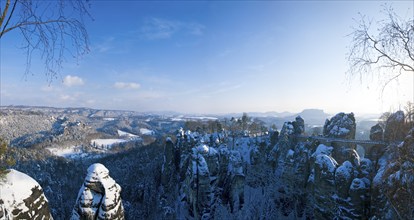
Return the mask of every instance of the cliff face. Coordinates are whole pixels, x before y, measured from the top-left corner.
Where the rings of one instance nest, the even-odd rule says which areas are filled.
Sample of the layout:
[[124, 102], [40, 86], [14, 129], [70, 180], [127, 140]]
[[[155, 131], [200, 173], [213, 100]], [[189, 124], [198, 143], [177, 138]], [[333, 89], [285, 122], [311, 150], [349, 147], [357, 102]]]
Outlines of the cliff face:
[[372, 196], [373, 203], [372, 210], [372, 216], [379, 218], [383, 216], [388, 219], [414, 219], [414, 212], [412, 207], [414, 206], [414, 195], [412, 191], [414, 187], [414, 165], [413, 161], [414, 155], [414, 127], [408, 133], [403, 142], [398, 145], [392, 145], [388, 146], [387, 152], [379, 159], [378, 164], [379, 168], [373, 179]]
[[43, 193], [43, 190], [39, 184], [33, 179], [27, 175], [18, 171], [12, 169], [5, 177], [3, 180], [0, 180], [0, 219], [4, 220], [21, 219], [53, 219], [50, 213], [48, 201]]
[[[372, 162], [368, 159], [360, 159], [358, 154], [355, 150], [355, 146], [348, 144], [332, 144], [332, 146], [321, 144], [316, 141], [308, 141], [302, 142], [298, 141], [293, 138], [295, 134], [301, 134], [299, 129], [295, 129], [295, 122], [285, 123], [279, 137], [279, 141], [273, 149], [271, 154], [277, 163], [275, 167], [275, 172], [279, 180], [279, 201], [282, 213], [286, 216], [296, 216], [300, 217], [305, 216], [318, 219], [322, 219], [326, 218], [331, 219], [337, 218], [344, 219], [358, 219], [367, 216], [368, 207], [370, 202], [369, 191], [371, 183], [372, 167]], [[331, 119], [326, 121], [324, 128], [324, 136], [330, 138], [354, 139], [355, 133], [355, 120], [353, 114], [339, 113]]]
[[83, 219], [93, 220], [98, 219], [124, 219], [124, 214], [122, 202], [120, 195], [121, 191], [121, 187], [110, 177], [108, 169], [102, 164], [97, 163], [91, 165], [88, 169], [85, 181], [80, 190], [71, 218], [72, 220]]
[[[177, 140], [175, 144], [169, 139], [167, 139], [164, 151], [164, 160], [161, 169], [161, 190], [160, 207], [164, 212], [161, 218], [171, 219], [178, 218], [210, 219], [216, 217], [216, 211], [218, 207], [228, 207], [228, 211], [232, 213], [242, 209], [244, 204], [244, 197], [245, 175], [243, 168], [244, 162], [239, 151], [229, 149], [220, 143], [219, 139], [223, 139], [222, 134], [215, 134], [211, 136], [203, 136], [196, 132], [184, 131], [180, 130], [177, 135]], [[215, 141], [210, 141], [210, 145], [214, 145], [215, 147], [206, 145], [205, 140], [217, 140]], [[180, 204], [176, 204], [177, 200], [177, 196]]]

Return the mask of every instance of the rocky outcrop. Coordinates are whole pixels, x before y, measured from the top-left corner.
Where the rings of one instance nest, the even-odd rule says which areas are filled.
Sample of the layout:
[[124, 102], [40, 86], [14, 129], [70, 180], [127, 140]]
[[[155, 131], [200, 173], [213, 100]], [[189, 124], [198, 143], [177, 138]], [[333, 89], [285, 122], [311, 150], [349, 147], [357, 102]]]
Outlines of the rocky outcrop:
[[312, 157], [313, 162], [311, 174], [309, 178], [312, 185], [310, 192], [310, 200], [313, 202], [314, 212], [313, 214], [316, 219], [324, 219], [322, 218], [333, 219], [335, 216], [335, 208], [336, 204], [335, 199], [335, 193], [337, 188], [335, 180], [335, 172], [338, 166], [337, 162], [331, 155], [332, 148], [324, 145], [319, 145]]
[[[346, 114], [344, 113], [339, 113], [330, 119], [327, 119], [324, 126], [323, 133], [325, 137], [332, 138], [351, 139], [349, 140], [355, 139], [356, 127], [355, 118], [353, 113]], [[333, 148], [332, 157], [340, 164], [347, 160], [357, 166], [359, 165], [359, 157], [355, 149], [357, 147], [353, 144], [337, 144], [335, 143], [331, 145], [335, 148]]]
[[195, 148], [193, 153], [191, 157], [191, 164], [188, 170], [189, 179], [190, 185], [188, 193], [188, 202], [190, 206], [190, 210], [193, 215], [196, 219], [204, 219], [209, 218], [211, 209], [212, 195], [212, 188], [210, 184], [210, 173], [208, 165], [205, 159], [200, 152], [201, 148]]
[[372, 127], [371, 126], [370, 133], [370, 140], [376, 141], [380, 141], [383, 140], [384, 131], [383, 130], [381, 126], [379, 125], [381, 124], [377, 124]]
[[404, 122], [405, 118], [405, 115], [403, 111], [398, 111], [390, 115], [386, 122], [384, 134], [384, 140], [389, 142], [390, 141], [403, 141], [406, 134], [405, 131], [405, 126]]
[[234, 210], [239, 210], [243, 207], [244, 203], [244, 193], [245, 177], [243, 169], [243, 162], [239, 151], [231, 151], [229, 160], [228, 169], [227, 183], [225, 184], [225, 188], [229, 193], [229, 201], [231, 212], [236, 211]]
[[0, 219], [4, 220], [21, 219], [53, 219], [50, 213], [48, 201], [43, 193], [43, 190], [39, 184], [33, 179], [27, 175], [18, 171], [12, 169], [0, 182]]
[[120, 195], [121, 191], [121, 187], [110, 177], [108, 169], [102, 164], [97, 163], [91, 165], [88, 169], [85, 181], [80, 190], [78, 196], [71, 218], [72, 220], [83, 219], [93, 220], [100, 219], [124, 219], [124, 214], [122, 202]]
[[[169, 175], [173, 171], [173, 176], [179, 178], [171, 178], [173, 183], [176, 179], [175, 186], [179, 186], [178, 189], [169, 187], [172, 191], [176, 192], [180, 202], [178, 210], [173, 208], [176, 202], [176, 199], [164, 196], [161, 200], [161, 208], [172, 210], [169, 215], [163, 215], [163, 217], [181, 218], [179, 216], [189, 217], [197, 219], [208, 219], [214, 217], [217, 207], [227, 207], [230, 213], [240, 210], [244, 204], [245, 175], [244, 170], [245, 161], [238, 150], [231, 150], [222, 142], [226, 138], [224, 133], [207, 134], [203, 135], [197, 132], [185, 131], [181, 128], [178, 132], [175, 145], [173, 146], [171, 140], [167, 141], [165, 149], [165, 157], [162, 169], [161, 175]], [[167, 190], [168, 183], [162, 180], [162, 190]], [[178, 169], [171, 169], [176, 162], [178, 165]], [[168, 177], [161, 176], [161, 180]], [[166, 195], [171, 193], [166, 191]], [[238, 147], [240, 143], [236, 143]], [[170, 156], [174, 154], [177, 156]]]
[[280, 208], [282, 215], [289, 216], [292, 212], [296, 212], [296, 216], [301, 217], [304, 215], [304, 211], [306, 204], [306, 194], [305, 190], [307, 186], [307, 181], [310, 174], [310, 165], [309, 161], [310, 155], [310, 150], [311, 146], [302, 142], [298, 142], [294, 136], [304, 133], [304, 120], [298, 116], [293, 122], [286, 122], [282, 128], [278, 142], [271, 151], [272, 156], [270, 161], [274, 164], [276, 178], [280, 180], [281, 184], [278, 188], [279, 197], [276, 201], [276, 206]]
[[323, 135], [327, 137], [336, 138], [351, 139], [355, 139], [356, 127], [355, 118], [353, 113], [346, 114], [344, 113], [338, 113], [338, 114], [331, 118], [332, 119], [327, 119], [324, 125], [323, 131]]
[[294, 127], [295, 134], [299, 134], [299, 135], [304, 133], [305, 131], [305, 124], [304, 119], [299, 116], [298, 115], [295, 119], [294, 123], [293, 121], [292, 123]]
[[[275, 171], [277, 177], [280, 181], [280, 185], [278, 189], [278, 198], [276, 204], [284, 216], [295, 216], [300, 218], [304, 216], [308, 218], [323, 219], [360, 219], [369, 214], [370, 204], [370, 191], [373, 168], [373, 163], [367, 158], [361, 159], [352, 144], [337, 144], [328, 142], [321, 144], [317, 141], [299, 141], [294, 138], [296, 132], [293, 121], [284, 125], [278, 142], [273, 149], [271, 153], [276, 162]], [[353, 139], [355, 135], [355, 120], [353, 114], [349, 114], [339, 113], [331, 119], [327, 121], [324, 127], [324, 133], [326, 138], [338, 138]]]
[[[386, 148], [384, 146], [380, 145], [376, 145], [371, 147], [368, 152], [365, 152], [365, 157], [369, 158], [375, 162], [384, 154]], [[370, 128], [370, 140], [377, 141], [383, 141], [384, 139], [384, 132], [382, 127], [378, 124], [377, 124]]]
[[170, 138], [169, 137], [166, 141], [164, 149], [164, 153], [162, 166], [161, 173], [161, 181], [162, 185], [168, 189], [172, 187], [170, 183], [173, 179], [175, 170], [178, 168], [175, 164], [175, 160], [177, 160], [177, 158], [175, 155], [175, 149], [174, 144]]
[[414, 187], [414, 165], [413, 161], [414, 155], [414, 129], [413, 127], [400, 145], [390, 145], [387, 151], [379, 160], [378, 164], [379, 168], [373, 180], [372, 194], [373, 206], [372, 216], [379, 218], [385, 215], [387, 219], [414, 219], [414, 212], [412, 208], [414, 205], [414, 197], [412, 190]]

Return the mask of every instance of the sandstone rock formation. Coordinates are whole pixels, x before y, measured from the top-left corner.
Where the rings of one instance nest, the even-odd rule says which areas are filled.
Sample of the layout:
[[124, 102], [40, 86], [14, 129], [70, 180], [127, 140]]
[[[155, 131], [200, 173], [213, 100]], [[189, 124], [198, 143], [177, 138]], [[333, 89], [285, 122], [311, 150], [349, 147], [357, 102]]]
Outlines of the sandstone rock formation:
[[[365, 152], [365, 157], [369, 158], [375, 162], [384, 154], [386, 147], [385, 149], [382, 145], [378, 145], [376, 146], [372, 146], [370, 150], [367, 152]], [[370, 128], [370, 140], [377, 141], [383, 141], [384, 139], [384, 132], [382, 127], [378, 124], [377, 124]]]
[[88, 172], [84, 183], [81, 188], [71, 217], [72, 220], [83, 219], [91, 220], [104, 219], [124, 219], [124, 214], [122, 202], [120, 195], [121, 191], [121, 187], [110, 177], [108, 169], [102, 164], [97, 163], [90, 166], [87, 171]]
[[[277, 164], [275, 172], [280, 182], [278, 193], [277, 205], [284, 216], [295, 216], [300, 218], [305, 214], [306, 218], [325, 219], [360, 219], [368, 215], [370, 203], [370, 191], [373, 169], [373, 164], [369, 159], [365, 158], [361, 159], [352, 144], [338, 144], [327, 142], [322, 144], [318, 141], [299, 141], [291, 137], [295, 136], [294, 122], [289, 122], [284, 125], [278, 142], [273, 149], [271, 153]], [[350, 114], [339, 113], [325, 123], [324, 130], [325, 137], [330, 138], [340, 138], [353, 139], [355, 135], [355, 120], [352, 113]]]
[[405, 116], [404, 112], [402, 111], [398, 111], [390, 115], [386, 122], [384, 134], [384, 140], [387, 141], [400, 141], [404, 140], [405, 135], [406, 135], [404, 130], [405, 128], [404, 124]]
[[[353, 113], [346, 114], [344, 113], [339, 113], [330, 119], [327, 119], [324, 126], [323, 133], [325, 137], [331, 138], [335, 138], [350, 139], [350, 140], [355, 139], [356, 127], [355, 118]], [[339, 144], [333, 143], [334, 149], [332, 153], [332, 157], [334, 157], [336, 161], [340, 164], [347, 160], [355, 165], [359, 166], [359, 157], [356, 151], [356, 146], [353, 144]]]
[[355, 139], [356, 126], [354, 114], [352, 113], [348, 114], [342, 113], [338, 113], [338, 114], [331, 118], [326, 120], [323, 131], [323, 135], [327, 137], [338, 138], [351, 139]]
[[414, 127], [408, 133], [403, 142], [397, 146], [393, 145], [389, 145], [387, 152], [379, 159], [379, 168], [373, 180], [372, 194], [373, 206], [372, 216], [379, 218], [385, 215], [387, 219], [414, 219], [414, 212], [412, 208], [414, 205], [414, 197], [412, 191], [414, 187], [414, 165], [413, 161], [414, 155]]
[[377, 124], [372, 127], [371, 126], [370, 133], [370, 140], [376, 141], [380, 141], [383, 140], [383, 134], [384, 132], [382, 128], [379, 124]]
[[18, 171], [12, 169], [5, 177], [4, 179], [0, 180], [0, 220], [25, 219], [53, 219], [50, 213], [48, 202], [40, 185], [33, 179], [27, 175]]

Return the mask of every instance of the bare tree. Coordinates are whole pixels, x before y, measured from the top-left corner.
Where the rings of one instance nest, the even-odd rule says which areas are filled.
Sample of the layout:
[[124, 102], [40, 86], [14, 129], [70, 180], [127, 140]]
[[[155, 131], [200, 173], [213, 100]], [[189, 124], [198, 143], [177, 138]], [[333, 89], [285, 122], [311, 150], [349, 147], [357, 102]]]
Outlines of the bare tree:
[[414, 126], [414, 103], [410, 102], [409, 101], [405, 107], [406, 117], [406, 123], [408, 126], [408, 128], [413, 128]]
[[33, 55], [39, 55], [44, 64], [46, 77], [50, 81], [57, 77], [59, 71], [62, 67], [62, 63], [66, 60], [66, 56], [77, 58], [89, 52], [89, 44], [88, 35], [85, 27], [84, 20], [85, 16], [91, 18], [88, 10], [89, 6], [88, 0], [55, 0], [51, 1], [29, 0], [2, 0], [0, 4], [0, 41], [11, 32], [19, 31], [22, 38], [22, 49], [26, 51], [26, 75], [31, 73], [30, 69]]
[[382, 90], [392, 81], [396, 79], [405, 73], [410, 73], [414, 74], [414, 21], [411, 15], [408, 19], [403, 19], [395, 13], [392, 7], [384, 6], [383, 14], [387, 15], [385, 19], [374, 23], [365, 16], [361, 15], [360, 20], [357, 20], [358, 25], [350, 35], [352, 38], [352, 42], [349, 53], [348, 59], [350, 66], [349, 72], [351, 76], [359, 75], [361, 80], [365, 75], [370, 74], [374, 75], [378, 74], [379, 78], [385, 79], [385, 83], [382, 88]]

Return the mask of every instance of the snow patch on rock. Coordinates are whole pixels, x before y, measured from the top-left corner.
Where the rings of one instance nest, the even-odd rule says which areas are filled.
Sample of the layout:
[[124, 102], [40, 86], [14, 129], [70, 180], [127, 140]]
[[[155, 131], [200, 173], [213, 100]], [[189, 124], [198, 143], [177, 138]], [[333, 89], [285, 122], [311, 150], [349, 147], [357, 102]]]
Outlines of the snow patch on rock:
[[4, 179], [0, 180], [0, 219], [21, 219], [25, 218], [40, 219], [52, 219], [49, 209], [47, 200], [40, 185], [31, 177], [23, 173], [13, 169], [11, 169]]

